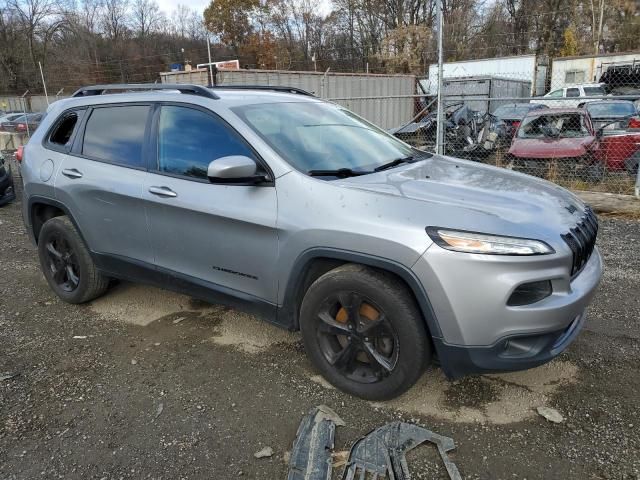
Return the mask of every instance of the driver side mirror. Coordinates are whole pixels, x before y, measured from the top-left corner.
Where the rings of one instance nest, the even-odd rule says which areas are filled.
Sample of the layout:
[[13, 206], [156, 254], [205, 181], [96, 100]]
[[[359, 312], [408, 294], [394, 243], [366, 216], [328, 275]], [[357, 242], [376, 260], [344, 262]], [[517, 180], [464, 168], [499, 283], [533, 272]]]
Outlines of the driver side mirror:
[[255, 161], [248, 157], [240, 155], [233, 155], [219, 158], [213, 161], [208, 165], [207, 176], [212, 183], [258, 184], [267, 181], [267, 176], [257, 173], [257, 165]]

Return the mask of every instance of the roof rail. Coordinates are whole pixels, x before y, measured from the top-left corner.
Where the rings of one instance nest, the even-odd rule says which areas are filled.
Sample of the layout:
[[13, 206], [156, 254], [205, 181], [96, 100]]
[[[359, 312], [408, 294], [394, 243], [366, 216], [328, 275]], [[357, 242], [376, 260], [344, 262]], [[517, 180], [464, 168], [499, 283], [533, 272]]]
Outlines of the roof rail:
[[83, 87], [74, 92], [73, 97], [78, 97], [98, 95], [113, 93], [118, 90], [127, 92], [132, 91], [176, 90], [184, 94], [188, 94], [201, 96], [213, 99], [219, 99], [219, 96], [214, 93], [211, 89], [199, 85], [179, 84], [107, 84], [103, 85], [98, 85]]
[[315, 96], [314, 94], [305, 90], [295, 87], [276, 85], [217, 85], [209, 88], [217, 89], [240, 90], [259, 90], [272, 91], [286, 93], [292, 93], [307, 96]]

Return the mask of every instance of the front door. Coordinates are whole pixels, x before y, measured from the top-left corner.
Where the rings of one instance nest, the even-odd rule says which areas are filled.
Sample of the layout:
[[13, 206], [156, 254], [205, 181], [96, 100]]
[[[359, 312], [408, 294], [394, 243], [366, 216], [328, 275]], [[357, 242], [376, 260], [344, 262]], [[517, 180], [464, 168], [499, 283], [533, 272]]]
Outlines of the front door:
[[162, 105], [157, 114], [156, 127], [157, 160], [147, 175], [143, 190], [156, 264], [162, 271], [173, 272], [197, 283], [206, 282], [210, 288], [230, 289], [232, 294], [242, 294], [275, 303], [277, 295], [275, 268], [278, 252], [276, 224], [277, 212], [277, 200], [274, 186], [249, 186], [210, 183], [206, 174], [209, 162], [228, 155], [244, 155], [259, 161], [252, 149], [226, 122], [212, 112], [193, 106], [170, 104]]

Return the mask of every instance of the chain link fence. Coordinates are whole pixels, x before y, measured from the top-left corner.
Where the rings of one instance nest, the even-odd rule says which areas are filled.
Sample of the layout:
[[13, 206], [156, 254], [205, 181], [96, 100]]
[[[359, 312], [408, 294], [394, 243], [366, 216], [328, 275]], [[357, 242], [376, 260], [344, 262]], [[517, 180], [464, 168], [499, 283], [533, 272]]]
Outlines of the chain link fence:
[[[640, 183], [638, 168], [640, 161], [640, 57], [638, 53], [638, 62], [633, 61], [624, 68], [605, 69], [595, 77], [598, 81], [575, 83], [575, 79], [584, 79], [576, 69], [550, 74], [556, 83], [545, 89], [547, 93], [539, 96], [533, 94], [544, 89], [535, 85], [536, 74], [501, 71], [500, 75], [477, 75], [461, 76], [462, 68], [456, 72], [459, 76], [443, 78], [443, 120], [444, 128], [443, 151], [447, 155], [509, 169], [540, 177], [574, 190], [587, 190], [623, 194], [634, 194]], [[371, 112], [367, 119], [420, 150], [436, 152], [437, 110], [437, 82], [429, 78], [417, 82], [422, 94], [405, 96], [365, 97], [356, 98], [340, 97], [330, 99], [351, 109]], [[396, 118], [399, 110], [406, 110], [407, 101], [413, 102], [412, 116], [405, 115], [405, 121], [389, 127], [388, 118]]]
[[[639, 195], [640, 133], [640, 53], [624, 55], [551, 59], [529, 55], [443, 64], [442, 98], [444, 134], [442, 151], [448, 155], [534, 175], [571, 189]], [[317, 96], [344, 106], [418, 149], [436, 152], [438, 73], [437, 65], [431, 65], [428, 77], [419, 78], [409, 75], [334, 74], [330, 72], [252, 71], [220, 71], [213, 77], [218, 85], [274, 85], [306, 89]], [[211, 72], [204, 69], [178, 75], [163, 74], [161, 83], [192, 83], [207, 85], [211, 83]], [[9, 138], [2, 130], [20, 129], [17, 125], [3, 125], [0, 121], [0, 139]], [[13, 143], [4, 143], [0, 150], [12, 150]], [[26, 136], [37, 125], [26, 125]]]

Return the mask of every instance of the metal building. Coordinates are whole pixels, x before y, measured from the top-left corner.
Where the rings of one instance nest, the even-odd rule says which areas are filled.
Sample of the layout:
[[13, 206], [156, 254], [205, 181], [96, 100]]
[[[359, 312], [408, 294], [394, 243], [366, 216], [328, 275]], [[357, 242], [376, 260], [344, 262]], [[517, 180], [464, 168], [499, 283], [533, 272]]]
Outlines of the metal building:
[[616, 53], [586, 56], [578, 56], [554, 58], [552, 63], [551, 84], [551, 89], [562, 88], [568, 85], [584, 83], [599, 82], [602, 75], [609, 67], [614, 66], [632, 65], [640, 62], [640, 52], [630, 53]]
[[[489, 76], [479, 76], [475, 77], [448, 78], [443, 81], [443, 95], [447, 105], [462, 102], [472, 109], [481, 112], [493, 112], [501, 105], [521, 101], [525, 102], [529, 100], [512, 100], [516, 98], [521, 99], [530, 95], [531, 87], [531, 81]], [[474, 99], [466, 99], [471, 96]], [[499, 100], [503, 97], [507, 100]]]
[[[533, 96], [545, 94], [546, 88], [546, 79], [549, 62], [547, 55], [526, 55], [470, 60], [454, 62], [447, 62], [443, 64], [443, 79], [466, 77], [498, 77], [504, 79], [520, 80], [531, 83], [529, 95]], [[427, 81], [421, 82], [428, 94], [437, 95], [438, 73], [438, 64], [431, 64], [429, 68]]]

